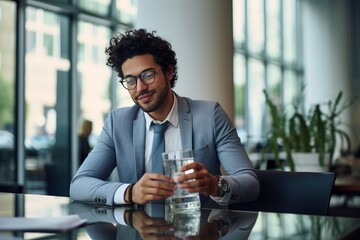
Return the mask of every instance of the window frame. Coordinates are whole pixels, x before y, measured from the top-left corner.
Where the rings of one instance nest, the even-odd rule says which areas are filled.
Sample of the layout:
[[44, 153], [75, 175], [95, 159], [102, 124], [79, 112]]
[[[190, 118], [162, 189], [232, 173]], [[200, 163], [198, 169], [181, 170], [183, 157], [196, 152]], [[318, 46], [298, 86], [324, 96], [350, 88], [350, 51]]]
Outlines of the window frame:
[[[284, 5], [283, 1], [279, 0], [279, 12], [280, 17], [279, 21], [280, 41], [280, 56], [277, 58], [272, 58], [268, 53], [268, 18], [267, 14], [268, 4], [266, 0], [263, 0], [263, 10], [262, 17], [264, 22], [263, 27], [264, 44], [262, 47], [263, 51], [257, 52], [252, 52], [249, 48], [249, 30], [251, 26], [249, 19], [248, 5], [250, 0], [241, 0], [242, 4], [240, 6], [238, 0], [232, 0], [237, 3], [232, 6], [239, 6], [242, 8], [240, 14], [245, 15], [242, 19], [244, 25], [242, 30], [236, 29], [235, 32], [243, 32], [244, 36], [241, 38], [242, 42], [238, 42], [235, 35], [234, 38], [234, 56], [239, 55], [244, 57], [245, 61], [243, 69], [246, 71], [245, 76], [245, 92], [244, 101], [245, 115], [243, 121], [245, 122], [244, 126], [240, 130], [239, 126], [235, 126], [238, 131], [242, 133], [241, 137], [243, 144], [248, 147], [251, 152], [253, 146], [260, 141], [263, 141], [265, 134], [269, 129], [268, 121], [269, 117], [264, 100], [262, 109], [266, 109], [262, 119], [261, 128], [256, 131], [261, 132], [262, 136], [253, 136], [248, 123], [253, 121], [250, 116], [250, 110], [252, 107], [249, 102], [251, 92], [249, 88], [252, 76], [250, 76], [249, 69], [249, 62], [253, 60], [260, 61], [264, 67], [264, 79], [265, 89], [269, 91], [269, 81], [268, 66], [277, 66], [280, 70], [281, 79], [280, 80], [280, 96], [277, 96], [280, 100], [279, 104], [284, 105], [285, 91], [284, 87], [285, 77], [284, 79], [285, 72], [291, 71], [295, 74], [297, 83], [296, 87], [299, 92], [303, 85], [303, 78], [302, 47], [301, 37], [302, 33], [301, 18], [301, 0], [293, 0], [295, 3], [296, 16], [294, 18], [296, 22], [296, 37], [297, 43], [294, 47], [297, 57], [295, 62], [287, 62], [284, 58], [284, 22], [286, 21], [284, 18]], [[233, 9], [233, 14], [236, 15], [236, 9]], [[234, 26], [239, 26], [239, 24], [234, 23]], [[236, 117], [238, 114], [235, 109]], [[233, 21], [236, 20], [235, 16]], [[235, 97], [237, 94], [235, 91]]]
[[[121, 22], [116, 15], [116, 0], [110, 0], [109, 11], [107, 15], [101, 15], [82, 9], [77, 6], [78, 0], [27, 0], [23, 1], [13, 0], [6, 0], [14, 3], [16, 8], [15, 12], [16, 26], [15, 32], [16, 42], [15, 53], [16, 51], [15, 62], [15, 85], [14, 120], [15, 149], [16, 169], [16, 183], [25, 186], [26, 182], [25, 157], [25, 114], [26, 110], [25, 97], [25, 58], [27, 49], [26, 44], [26, 30], [25, 26], [26, 18], [26, 8], [32, 7], [64, 16], [69, 19], [70, 27], [67, 40], [69, 45], [69, 59], [71, 64], [70, 71], [70, 83], [69, 87], [70, 95], [70, 117], [69, 121], [70, 127], [68, 130], [70, 135], [70, 156], [71, 166], [69, 176], [73, 176], [78, 167], [77, 162], [77, 154], [78, 148], [77, 137], [78, 121], [77, 117], [78, 113], [74, 103], [77, 99], [77, 95], [78, 87], [76, 83], [77, 73], [77, 24], [80, 21], [84, 21], [109, 28], [112, 35], [118, 32], [119, 29], [129, 29], [133, 27], [133, 22]], [[118, 92], [116, 90], [117, 86], [115, 81], [116, 75], [111, 74], [111, 88], [110, 95], [111, 109], [117, 106], [116, 100]], [[69, 182], [72, 179], [65, 179]]]

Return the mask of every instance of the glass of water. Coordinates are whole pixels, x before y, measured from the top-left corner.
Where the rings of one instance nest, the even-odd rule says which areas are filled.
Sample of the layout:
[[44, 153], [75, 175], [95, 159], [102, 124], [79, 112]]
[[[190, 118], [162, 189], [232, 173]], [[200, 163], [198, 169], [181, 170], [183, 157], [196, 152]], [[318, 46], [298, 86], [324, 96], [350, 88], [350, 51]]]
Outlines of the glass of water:
[[[180, 171], [181, 167], [194, 161], [193, 152], [192, 150], [177, 150], [179, 151], [166, 152], [162, 154], [163, 158], [163, 162], [165, 174], [166, 175], [171, 177], [177, 185], [176, 180], [179, 175], [192, 173], [194, 170], [190, 170], [183, 172]], [[184, 211], [191, 210], [200, 209], [200, 202], [199, 193], [189, 193], [186, 189], [182, 189], [177, 187], [173, 196], [169, 197], [166, 201], [166, 204], [169, 205], [171, 211]]]

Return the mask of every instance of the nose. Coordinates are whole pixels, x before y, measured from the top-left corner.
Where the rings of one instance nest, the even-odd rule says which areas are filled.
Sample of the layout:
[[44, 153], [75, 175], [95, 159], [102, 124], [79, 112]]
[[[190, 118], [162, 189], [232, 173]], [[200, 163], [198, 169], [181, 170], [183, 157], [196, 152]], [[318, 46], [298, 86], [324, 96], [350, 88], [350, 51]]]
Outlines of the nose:
[[144, 84], [140, 78], [141, 77], [137, 77], [137, 81], [136, 90], [137, 92], [141, 92], [142, 91], [148, 87], [146, 84]]

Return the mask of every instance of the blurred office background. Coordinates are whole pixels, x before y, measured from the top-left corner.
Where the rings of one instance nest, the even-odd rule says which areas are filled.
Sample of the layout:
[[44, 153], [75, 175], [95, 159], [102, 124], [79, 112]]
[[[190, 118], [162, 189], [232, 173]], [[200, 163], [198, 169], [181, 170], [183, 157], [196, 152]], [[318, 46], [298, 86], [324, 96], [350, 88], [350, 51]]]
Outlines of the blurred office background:
[[[360, 32], [357, 27], [360, 23], [360, 2], [353, 0], [178, 0], [0, 0], [0, 183], [18, 184], [28, 193], [67, 195], [70, 180], [78, 167], [78, 135], [82, 120], [87, 119], [93, 121], [93, 129], [89, 144], [94, 146], [106, 115], [113, 108], [131, 105], [132, 101], [119, 83], [117, 77], [106, 65], [104, 50], [111, 36], [129, 29], [141, 27], [156, 31], [170, 41], [178, 55], [179, 65], [179, 80], [174, 91], [195, 99], [210, 99], [219, 101], [235, 124], [243, 143], [250, 153], [269, 128], [269, 118], [262, 90], [266, 89], [277, 105], [290, 106], [301, 92], [301, 87], [306, 84], [304, 110], [314, 102], [325, 101], [336, 96], [341, 89], [348, 100], [360, 90]], [[354, 146], [360, 145], [360, 107], [355, 105], [341, 117], [347, 122]]]

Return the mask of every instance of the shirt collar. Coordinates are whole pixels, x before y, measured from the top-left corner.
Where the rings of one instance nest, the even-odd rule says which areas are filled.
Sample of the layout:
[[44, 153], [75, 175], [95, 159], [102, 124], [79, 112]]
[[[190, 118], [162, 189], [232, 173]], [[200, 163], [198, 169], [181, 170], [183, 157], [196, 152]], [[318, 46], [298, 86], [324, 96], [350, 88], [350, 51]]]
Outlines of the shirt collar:
[[167, 121], [168, 121], [175, 127], [179, 126], [178, 125], [178, 101], [176, 96], [173, 92], [174, 99], [172, 107], [169, 113], [163, 122], [160, 122], [152, 118], [148, 113], [144, 112], [144, 116], [146, 121], [146, 130], [149, 131], [151, 123], [153, 122], [159, 124], [161, 124]]

